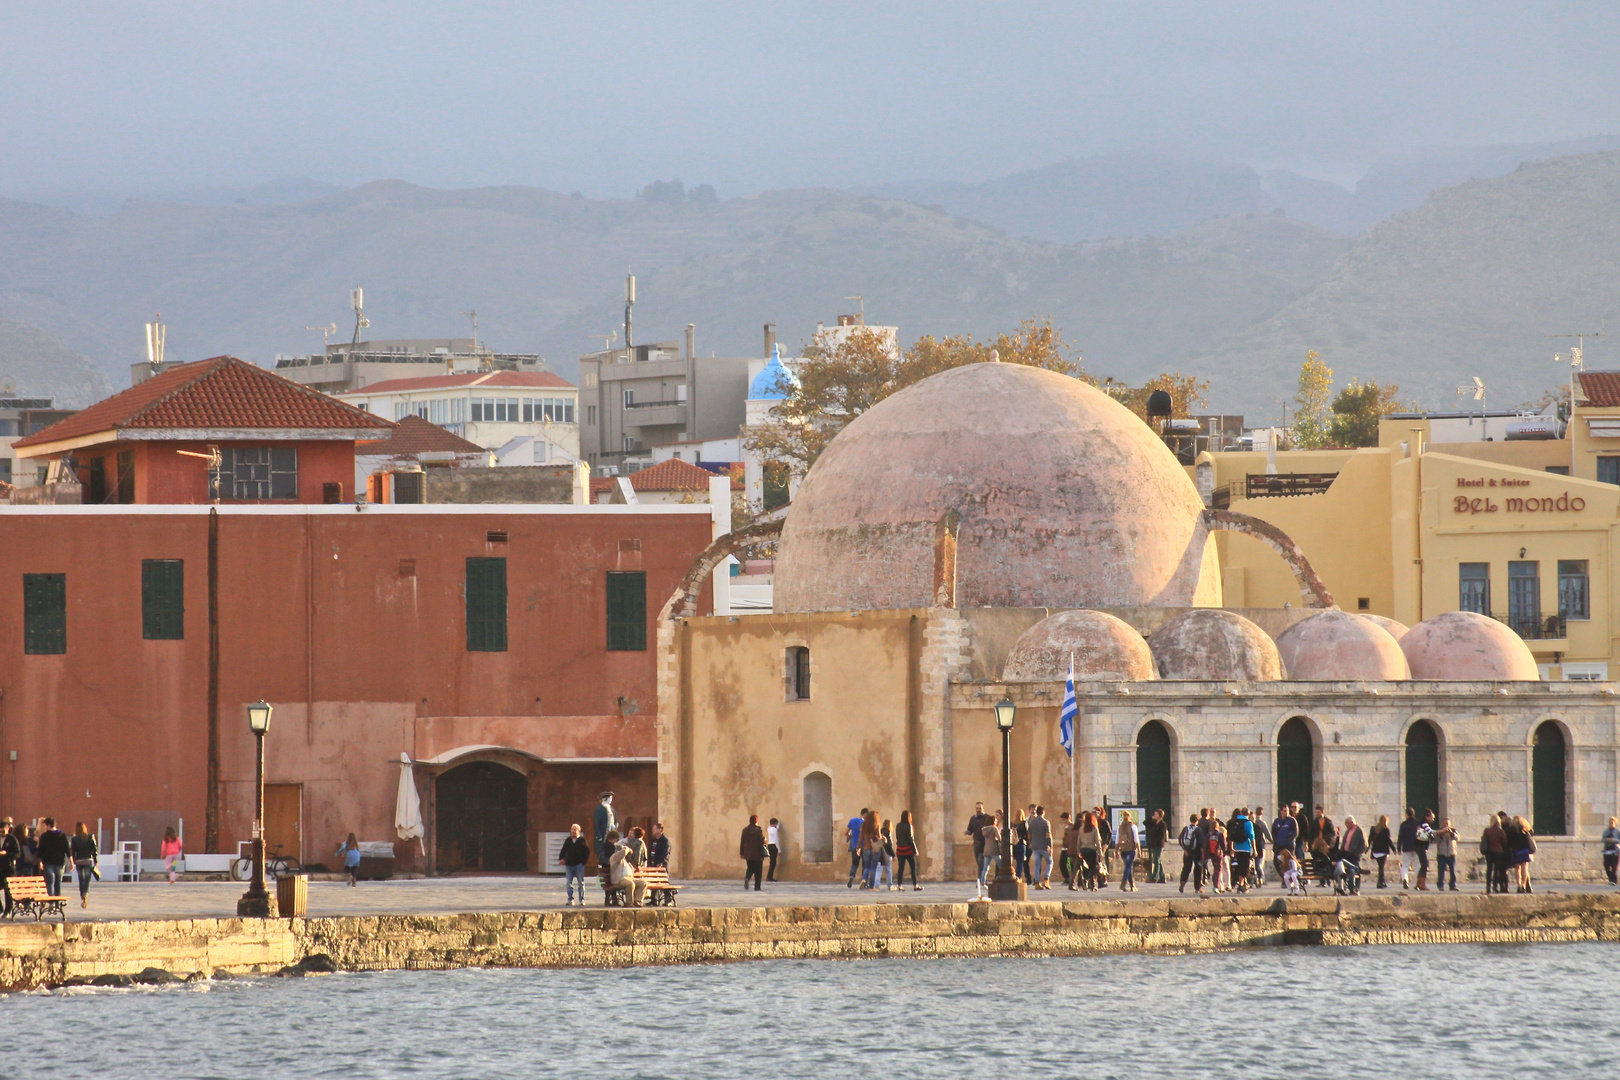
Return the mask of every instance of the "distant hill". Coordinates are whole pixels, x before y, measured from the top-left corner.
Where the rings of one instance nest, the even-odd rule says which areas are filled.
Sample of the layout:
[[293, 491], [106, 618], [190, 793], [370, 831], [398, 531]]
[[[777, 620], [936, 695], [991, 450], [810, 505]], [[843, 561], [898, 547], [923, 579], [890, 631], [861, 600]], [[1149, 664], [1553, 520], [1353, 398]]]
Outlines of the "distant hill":
[[[1567, 367], [1551, 362], [1554, 351], [1565, 351], [1572, 342], [1549, 340], [1550, 335], [1590, 329], [1620, 312], [1620, 152], [1604, 152], [1528, 164], [1507, 175], [1436, 192], [1421, 206], [1378, 225], [1351, 246], [1327, 280], [1279, 311], [1188, 364], [1217, 385], [1216, 404], [1260, 417], [1275, 412], [1277, 399], [1292, 396], [1304, 351], [1315, 348], [1343, 383], [1350, 376], [1396, 382], [1405, 395], [1438, 407], [1457, 405], [1456, 385], [1477, 374], [1487, 384], [1487, 406], [1516, 406], [1567, 380]], [[1588, 367], [1616, 366], [1615, 349], [1606, 341], [1588, 344]]]
[[0, 396], [52, 397], [61, 405], [78, 408], [111, 392], [113, 384], [84, 357], [67, 348], [56, 338], [34, 326], [0, 317]]
[[[589, 200], [526, 187], [441, 191], [381, 181], [301, 202], [208, 205], [131, 201], [106, 218], [30, 204], [0, 200], [0, 316], [51, 330], [116, 386], [127, 385], [128, 364], [143, 358], [142, 324], [162, 312], [171, 359], [194, 359], [225, 352], [268, 363], [279, 352], [316, 351], [323, 339], [304, 328], [334, 321], [349, 335], [348, 289], [364, 285], [372, 337], [440, 336], [468, 331], [467, 310], [477, 309], [482, 334], [495, 348], [541, 352], [567, 377], [598, 334], [619, 328], [625, 268], [638, 274], [637, 340], [675, 339], [694, 321], [701, 352], [759, 353], [763, 322], [777, 322], [783, 343], [794, 347], [862, 294], [870, 320], [901, 325], [903, 334], [996, 333], [1027, 317], [1048, 315], [1083, 349], [1089, 369], [1131, 380], [1174, 367], [1278, 309], [1325, 277], [1346, 241], [1271, 212], [1207, 222], [1176, 236], [1064, 245], [1012, 237], [983, 224], [905, 202], [824, 190], [777, 191], [746, 199]], [[15, 374], [32, 385], [90, 383], [83, 368], [46, 354]]]

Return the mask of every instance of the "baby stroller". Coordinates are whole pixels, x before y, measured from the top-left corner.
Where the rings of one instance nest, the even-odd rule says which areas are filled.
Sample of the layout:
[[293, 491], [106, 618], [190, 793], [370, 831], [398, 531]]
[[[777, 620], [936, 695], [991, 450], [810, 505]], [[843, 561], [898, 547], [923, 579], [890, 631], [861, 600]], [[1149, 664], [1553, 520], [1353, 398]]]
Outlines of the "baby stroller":
[[1363, 872], [1359, 864], [1342, 858], [1333, 862], [1333, 887], [1336, 895], [1360, 895], [1360, 877]]

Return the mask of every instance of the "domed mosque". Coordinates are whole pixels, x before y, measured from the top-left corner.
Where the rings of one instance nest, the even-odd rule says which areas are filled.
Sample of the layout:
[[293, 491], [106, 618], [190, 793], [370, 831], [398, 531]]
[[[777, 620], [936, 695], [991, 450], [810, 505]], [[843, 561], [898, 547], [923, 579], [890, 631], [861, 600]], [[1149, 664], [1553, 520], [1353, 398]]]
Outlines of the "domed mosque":
[[[1508, 627], [1480, 616], [1441, 615], [1414, 625], [1340, 610], [1298, 546], [1276, 526], [1205, 504], [1189, 474], [1151, 425], [1080, 379], [1026, 366], [987, 362], [944, 371], [889, 397], [846, 425], [808, 471], [786, 512], [717, 539], [665, 606], [659, 625], [659, 803], [686, 874], [731, 874], [735, 839], [702, 823], [777, 815], [786, 837], [788, 879], [844, 880], [843, 823], [864, 806], [891, 818], [908, 809], [920, 834], [924, 877], [971, 878], [976, 865], [962, 826], [975, 801], [999, 803], [1002, 743], [996, 716], [1012, 715], [1013, 805], [1046, 804], [1051, 820], [1071, 803], [1166, 811], [1175, 820], [1203, 805], [1317, 803], [1365, 822], [1413, 803], [1449, 813], [1500, 803], [1503, 784], [1529, 790], [1527, 741], [1555, 712], [1565, 737], [1603, 742], [1613, 705], [1591, 684], [1541, 682], [1524, 646]], [[779, 532], [772, 612], [694, 613], [705, 575], [730, 553]], [[1300, 599], [1277, 608], [1223, 608], [1223, 532], [1266, 544], [1292, 569]], [[1073, 756], [1058, 737], [1073, 671]], [[1408, 769], [1410, 753], [1439, 755], [1432, 767]], [[1443, 790], [1409, 788], [1424, 776], [1444, 776]]]

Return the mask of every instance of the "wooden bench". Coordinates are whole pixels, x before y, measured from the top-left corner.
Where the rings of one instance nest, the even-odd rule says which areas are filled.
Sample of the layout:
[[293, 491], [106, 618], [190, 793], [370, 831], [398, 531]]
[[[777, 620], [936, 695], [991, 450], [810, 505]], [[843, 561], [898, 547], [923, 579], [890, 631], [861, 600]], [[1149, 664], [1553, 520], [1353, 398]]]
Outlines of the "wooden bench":
[[44, 876], [22, 877], [12, 876], [7, 882], [12, 902], [10, 917], [14, 919], [21, 913], [32, 912], [37, 921], [53, 909], [65, 924], [65, 898], [48, 894]]
[[[667, 868], [647, 866], [636, 870], [637, 880], [646, 883], [647, 903], [651, 906], [674, 906], [678, 892], [684, 887], [670, 882]], [[605, 872], [599, 876], [599, 882], [604, 892], [605, 906], [628, 906], [628, 887], [624, 885], [611, 885]]]

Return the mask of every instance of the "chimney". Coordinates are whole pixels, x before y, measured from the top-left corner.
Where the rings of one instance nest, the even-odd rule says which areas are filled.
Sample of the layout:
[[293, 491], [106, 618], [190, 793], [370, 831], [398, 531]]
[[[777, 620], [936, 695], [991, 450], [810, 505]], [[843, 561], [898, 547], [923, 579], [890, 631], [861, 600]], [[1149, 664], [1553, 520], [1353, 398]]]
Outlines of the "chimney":
[[688, 323], [686, 327], [685, 334], [685, 358], [689, 361], [695, 358], [695, 324]]
[[767, 358], [771, 357], [777, 341], [776, 332], [776, 324], [767, 322], [764, 326], [764, 350], [763, 355]]

